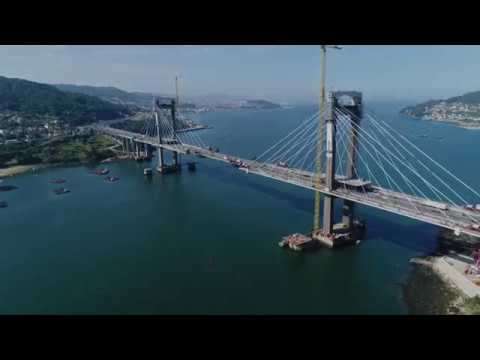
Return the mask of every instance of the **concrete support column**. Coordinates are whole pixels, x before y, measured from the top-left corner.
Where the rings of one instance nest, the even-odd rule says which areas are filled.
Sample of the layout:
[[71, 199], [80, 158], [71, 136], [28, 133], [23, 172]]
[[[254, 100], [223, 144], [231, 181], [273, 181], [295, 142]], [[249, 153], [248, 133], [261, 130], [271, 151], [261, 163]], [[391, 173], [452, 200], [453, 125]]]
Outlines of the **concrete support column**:
[[137, 142], [135, 142], [135, 149], [136, 157], [139, 158], [140, 156], [140, 144]]
[[342, 215], [342, 223], [349, 229], [353, 229], [354, 210], [355, 210], [354, 204], [352, 201], [348, 200], [344, 200], [343, 202]]
[[162, 172], [163, 171], [164, 163], [164, 159], [163, 148], [158, 148], [158, 171]]
[[324, 198], [324, 202], [323, 223], [323, 231], [328, 234], [332, 234], [333, 232], [334, 218], [334, 197], [329, 195], [325, 195]]
[[[356, 160], [356, 156], [358, 149], [358, 136], [357, 131], [353, 130], [360, 124], [360, 120], [362, 116], [362, 105], [361, 94], [359, 98], [355, 103], [354, 107], [348, 110], [353, 114], [349, 116], [351, 123], [351, 128], [349, 136], [350, 137], [347, 160], [346, 171], [346, 175], [348, 179], [352, 179], [357, 176], [355, 172]], [[343, 210], [342, 217], [342, 223], [348, 227], [349, 229], [353, 229], [354, 212], [355, 208], [354, 203], [348, 200], [344, 200]]]
[[[326, 147], [326, 185], [328, 190], [330, 191], [334, 190], [335, 182], [335, 156], [336, 146], [335, 141], [336, 129], [336, 125], [334, 109], [336, 105], [335, 97], [330, 92], [328, 101], [329, 110], [326, 122], [326, 138], [327, 142]], [[323, 222], [323, 231], [329, 234], [333, 233], [334, 213], [334, 197], [330, 195], [325, 195], [324, 201]]]
[[173, 158], [174, 166], [177, 167], [178, 167], [179, 163], [179, 156], [178, 152], [173, 152]]

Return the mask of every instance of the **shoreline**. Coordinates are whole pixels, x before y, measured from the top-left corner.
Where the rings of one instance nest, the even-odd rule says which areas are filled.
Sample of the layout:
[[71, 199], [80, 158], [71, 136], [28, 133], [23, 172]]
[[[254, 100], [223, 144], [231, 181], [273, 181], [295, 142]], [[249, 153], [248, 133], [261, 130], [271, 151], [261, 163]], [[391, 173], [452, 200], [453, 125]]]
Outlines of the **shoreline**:
[[432, 122], [439, 123], [443, 123], [453, 125], [458, 127], [461, 128], [469, 130], [480, 130], [480, 121], [479, 124], [474, 125], [470, 123], [465, 123], [461, 121], [455, 120], [438, 120], [430, 118], [426, 118], [418, 116], [414, 116], [400, 112], [401, 115], [407, 116], [413, 119]]
[[472, 252], [480, 246], [480, 240], [464, 234], [457, 236], [451, 230], [439, 229], [438, 246], [436, 251], [432, 253], [418, 256], [410, 259], [411, 267], [406, 279], [402, 284], [404, 299], [410, 314], [438, 314], [442, 315], [459, 314], [480, 314], [480, 276], [465, 273], [474, 263]]
[[10, 166], [6, 168], [0, 168], [0, 179], [11, 177], [29, 172], [30, 171], [35, 171], [39, 169], [42, 169], [53, 166], [53, 164], [33, 164], [29, 165], [16, 165]]
[[470, 258], [452, 251], [448, 254], [411, 258], [410, 263], [414, 266], [404, 286], [404, 299], [408, 307], [411, 314], [444, 315], [465, 315], [478, 313], [477, 307], [480, 299], [480, 281], [464, 274], [464, 269], [468, 267], [472, 262]]
[[43, 163], [36, 164], [22, 165], [16, 165], [10, 166], [6, 168], [0, 168], [0, 179], [4, 179], [16, 176], [30, 172], [36, 172], [37, 170], [41, 170], [49, 168], [58, 167], [74, 166], [90, 164], [103, 164], [112, 162], [125, 160], [129, 160], [130, 158], [121, 155], [117, 155], [119, 156], [109, 157], [98, 161], [92, 162], [79, 162], [57, 163], [51, 163], [47, 164]]

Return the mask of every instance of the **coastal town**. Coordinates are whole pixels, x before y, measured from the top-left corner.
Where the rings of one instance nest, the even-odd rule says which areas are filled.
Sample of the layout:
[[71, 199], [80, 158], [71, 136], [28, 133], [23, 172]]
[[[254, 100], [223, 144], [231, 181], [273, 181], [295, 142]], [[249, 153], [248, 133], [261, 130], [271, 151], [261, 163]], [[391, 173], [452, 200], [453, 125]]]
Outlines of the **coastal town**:
[[28, 144], [38, 142], [47, 141], [64, 137], [80, 135], [85, 133], [87, 131], [82, 127], [72, 126], [67, 123], [63, 123], [53, 119], [47, 119], [43, 122], [29, 122], [16, 115], [13, 115], [8, 118], [0, 119], [2, 126], [0, 129], [0, 145], [8, 145], [25, 143]]
[[467, 129], [480, 129], [480, 92], [472, 92], [463, 95], [444, 100], [432, 100], [416, 105], [403, 108], [400, 113], [411, 117], [426, 120], [451, 123]]
[[435, 121], [456, 123], [463, 127], [472, 128], [480, 128], [480, 104], [467, 104], [458, 102], [454, 103], [440, 102], [440, 103], [427, 106], [426, 105], [421, 114], [414, 110], [406, 110], [404, 114], [414, 117], [419, 117], [425, 120], [431, 120]]

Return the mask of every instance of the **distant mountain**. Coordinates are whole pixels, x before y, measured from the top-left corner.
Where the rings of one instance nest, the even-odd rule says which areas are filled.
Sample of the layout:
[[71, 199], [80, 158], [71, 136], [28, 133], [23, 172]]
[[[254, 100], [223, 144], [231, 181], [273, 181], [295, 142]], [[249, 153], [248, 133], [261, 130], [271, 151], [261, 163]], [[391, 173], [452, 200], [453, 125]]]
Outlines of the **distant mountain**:
[[[106, 101], [116, 104], [131, 106], [147, 107], [151, 107], [154, 94], [138, 92], [129, 92], [113, 87], [79, 86], [81, 85], [63, 84], [56, 84], [55, 87], [65, 92], [76, 93], [98, 97]], [[163, 96], [158, 96], [160, 97], [167, 98]]]
[[212, 105], [223, 104], [235, 101], [240, 101], [245, 99], [245, 97], [232, 95], [222, 94], [204, 94], [200, 95], [196, 95], [186, 96], [186, 101], [193, 102], [200, 105]]
[[281, 107], [281, 105], [268, 101], [259, 99], [250, 99], [244, 96], [223, 94], [207, 94], [203, 95], [190, 96], [185, 99], [198, 105], [210, 106], [220, 108], [254, 108], [258, 109], [277, 108]]
[[416, 118], [437, 121], [454, 123], [462, 127], [469, 128], [480, 128], [480, 91], [475, 91], [459, 96], [450, 98], [445, 100], [431, 100], [414, 106], [404, 107], [399, 113]]
[[[174, 97], [165, 95], [140, 92], [129, 92], [113, 87], [82, 86], [69, 84], [59, 84], [55, 87], [63, 91], [74, 93], [78, 93], [97, 97], [115, 104], [119, 104], [129, 106], [136, 106], [144, 108], [151, 108], [153, 96], [165, 101], [169, 101]], [[196, 105], [205, 105], [220, 108], [234, 108], [257, 109], [269, 109], [281, 107], [280, 105], [264, 100], [249, 100], [244, 97], [222, 94], [206, 94], [208, 95], [187, 96], [181, 99], [180, 104], [180, 108], [189, 109], [195, 108]]]
[[282, 106], [278, 104], [269, 101], [263, 100], [246, 100], [246, 101], [244, 105], [245, 108], [266, 109], [272, 109], [281, 108]]
[[93, 96], [81, 94], [65, 92], [60, 90], [54, 86], [20, 79], [10, 78], [0, 76], [0, 124], [4, 123], [13, 119], [18, 123], [24, 120], [34, 123], [45, 119], [56, 120], [73, 125], [80, 125], [100, 120], [107, 120], [119, 118], [129, 113], [129, 109], [123, 106], [110, 103]]

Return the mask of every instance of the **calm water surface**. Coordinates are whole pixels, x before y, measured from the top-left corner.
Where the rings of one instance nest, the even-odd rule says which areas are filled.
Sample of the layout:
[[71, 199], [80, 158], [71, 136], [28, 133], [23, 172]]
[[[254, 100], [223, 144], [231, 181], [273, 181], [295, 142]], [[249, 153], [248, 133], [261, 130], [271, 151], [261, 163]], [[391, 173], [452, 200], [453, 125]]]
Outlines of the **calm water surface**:
[[[107, 183], [83, 166], [50, 169], [5, 180], [4, 184], [18, 185], [18, 190], [0, 193], [0, 200], [7, 200], [10, 207], [0, 210], [0, 313], [7, 314], [407, 314], [400, 285], [409, 272], [409, 258], [431, 252], [436, 248], [438, 231], [435, 227], [365, 207], [359, 207], [358, 215], [367, 220], [367, 238], [361, 245], [335, 250], [322, 249], [314, 253], [302, 254], [282, 250], [276, 245], [283, 235], [311, 230], [313, 193], [307, 190], [242, 173], [231, 167], [204, 159], [197, 159], [199, 163], [195, 173], [184, 171], [181, 175], [155, 176], [149, 181], [143, 175], [144, 164], [121, 162], [110, 164], [111, 174], [122, 178], [119, 183]], [[221, 112], [201, 115], [198, 120], [214, 128], [198, 133], [204, 141], [226, 152], [246, 157], [258, 155], [315, 110], [311, 106], [291, 109], [253, 112]], [[414, 140], [474, 187], [480, 188], [480, 173], [478, 168], [480, 132], [461, 129], [450, 125], [414, 120], [397, 115], [399, 104], [381, 104], [373, 108], [391, 124]], [[55, 196], [51, 190], [56, 186], [47, 182], [54, 177], [66, 177], [70, 194]], [[432, 136], [420, 139], [416, 134], [429, 132]]]

